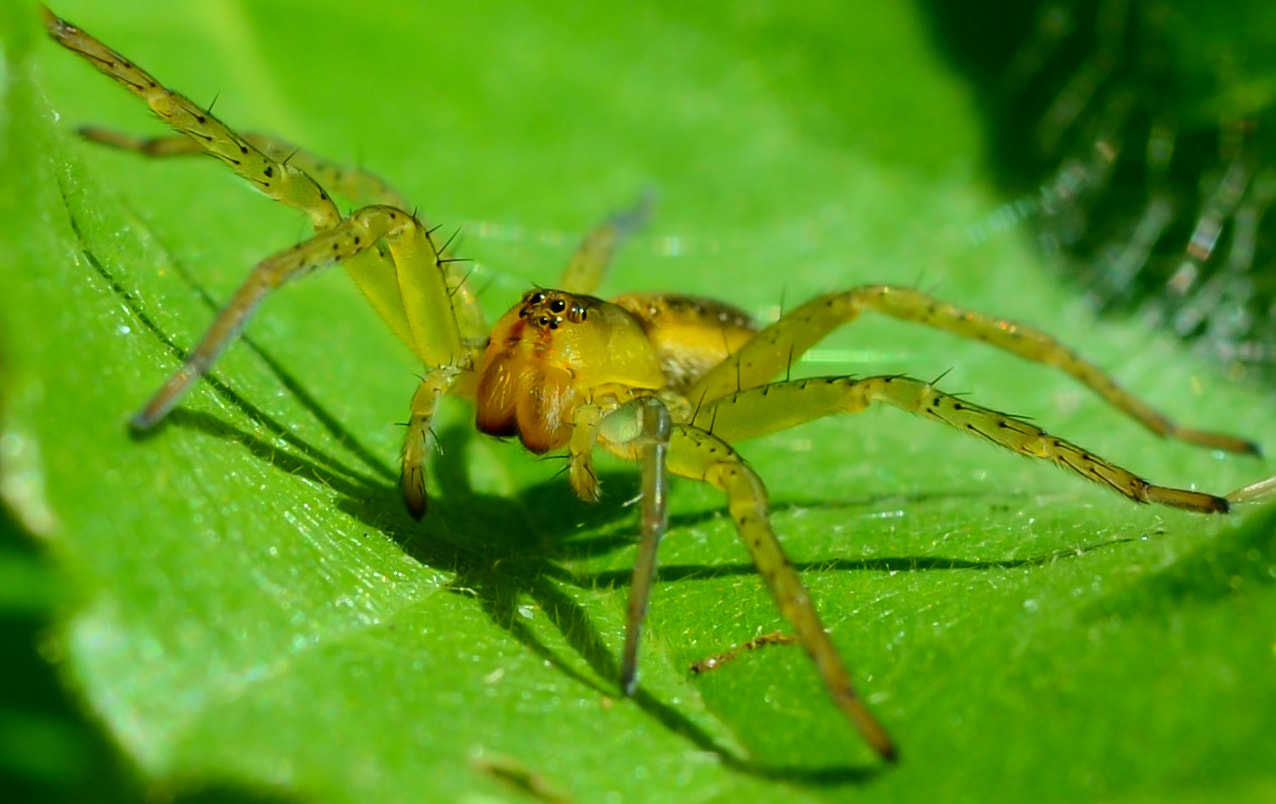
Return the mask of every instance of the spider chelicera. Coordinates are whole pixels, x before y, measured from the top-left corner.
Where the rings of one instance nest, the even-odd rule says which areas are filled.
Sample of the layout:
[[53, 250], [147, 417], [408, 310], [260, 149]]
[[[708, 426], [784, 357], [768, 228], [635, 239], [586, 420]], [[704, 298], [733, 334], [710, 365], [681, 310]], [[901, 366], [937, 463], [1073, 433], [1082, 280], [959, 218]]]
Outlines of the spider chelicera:
[[[880, 756], [895, 759], [894, 743], [854, 691], [849, 673], [824, 628], [800, 576], [787, 559], [769, 521], [766, 487], [731, 444], [831, 415], [861, 411], [876, 403], [889, 404], [975, 435], [1028, 457], [1043, 458], [1140, 503], [1153, 503], [1205, 513], [1227, 512], [1228, 498], [1156, 485], [1026, 421], [941, 392], [931, 383], [900, 375], [772, 381], [822, 338], [867, 310], [937, 328], [1061, 369], [1157, 434], [1220, 450], [1257, 454], [1252, 441], [1180, 427], [1117, 386], [1111, 378], [1042, 332], [952, 306], [908, 288], [874, 285], [818, 297], [763, 328], [729, 304], [673, 294], [631, 293], [606, 301], [592, 296], [618, 244], [646, 217], [644, 203], [608, 219], [587, 235], [554, 289], [531, 289], [489, 329], [464, 277], [401, 198], [385, 183], [365, 172], [337, 167], [277, 139], [236, 132], [105, 45], [45, 9], [44, 20], [52, 38], [143, 99], [179, 136], [139, 139], [100, 129], [84, 129], [87, 138], [153, 156], [207, 153], [271, 197], [309, 215], [316, 235], [257, 264], [181, 366], [131, 423], [140, 431], [156, 425], [208, 370], [270, 293], [298, 276], [340, 262], [372, 305], [426, 368], [412, 401], [402, 456], [401, 486], [407, 509], [419, 519], [426, 511], [425, 469], [433, 415], [441, 395], [453, 394], [474, 402], [477, 429], [492, 436], [517, 437], [533, 454], [566, 449], [571, 487], [585, 501], [600, 496], [592, 457], [597, 447], [641, 465], [641, 535], [629, 599], [620, 684], [627, 695], [636, 688], [639, 636], [655, 574], [657, 545], [667, 525], [666, 498], [670, 474], [707, 483], [726, 493], [730, 516], [784, 617], [812, 659], [831, 697]], [[323, 185], [351, 198], [376, 202], [343, 216]]]

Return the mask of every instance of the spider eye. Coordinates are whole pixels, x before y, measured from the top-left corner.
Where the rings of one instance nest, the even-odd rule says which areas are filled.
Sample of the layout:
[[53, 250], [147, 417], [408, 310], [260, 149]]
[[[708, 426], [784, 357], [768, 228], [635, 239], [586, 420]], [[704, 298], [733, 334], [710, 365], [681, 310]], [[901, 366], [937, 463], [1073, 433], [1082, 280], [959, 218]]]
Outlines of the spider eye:
[[539, 305], [545, 300], [545, 294], [540, 291], [535, 291], [527, 298], [527, 302], [533, 305]]
[[549, 305], [551, 312], [558, 313], [563, 313], [567, 306], [566, 301], [560, 298], [555, 298]]
[[587, 316], [587, 312], [585, 307], [578, 303], [573, 303], [568, 314], [569, 320], [578, 323], [585, 321]]
[[551, 319], [547, 316], [541, 316], [537, 321], [538, 324], [543, 327], [551, 325]]

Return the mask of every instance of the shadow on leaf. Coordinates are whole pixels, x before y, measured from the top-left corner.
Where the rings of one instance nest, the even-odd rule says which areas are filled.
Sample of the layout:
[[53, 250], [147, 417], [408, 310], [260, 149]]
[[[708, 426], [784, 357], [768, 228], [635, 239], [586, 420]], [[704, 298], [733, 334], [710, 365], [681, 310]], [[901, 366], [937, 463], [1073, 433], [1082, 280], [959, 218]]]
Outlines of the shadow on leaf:
[[[574, 498], [567, 483], [557, 478], [527, 487], [510, 497], [475, 493], [461, 465], [444, 460], [435, 469], [435, 479], [446, 493], [431, 501], [431, 512], [421, 524], [404, 513], [393, 471], [328, 412], [320, 400], [249, 337], [241, 339], [332, 438], [331, 446], [317, 447], [213, 376], [204, 381], [232, 408], [240, 412], [260, 436], [207, 413], [177, 409], [163, 426], [191, 429], [238, 445], [264, 464], [331, 489], [341, 498], [335, 505], [365, 525], [384, 534], [422, 565], [453, 576], [452, 589], [473, 599], [487, 616], [534, 655], [600, 696], [615, 696], [619, 669], [615, 652], [571, 588], [588, 590], [628, 585], [631, 574], [628, 570], [601, 573], [575, 572], [562, 566], [562, 560], [585, 559], [633, 544], [637, 513], [619, 505], [590, 506]], [[873, 766], [779, 767], [743, 755], [673, 706], [640, 689], [632, 700], [653, 718], [700, 750], [717, 754], [728, 767], [760, 777], [813, 785], [858, 784], [874, 778], [881, 770]], [[1010, 561], [987, 561], [929, 556], [808, 562], [798, 569], [823, 572], [967, 569], [995, 569], [1046, 563], [1078, 554], [1074, 549]], [[151, 335], [179, 360], [186, 353], [156, 325], [136, 296], [113, 277], [80, 236], [85, 257]], [[757, 572], [751, 564], [666, 566], [660, 582], [671, 583], [718, 575], [747, 575]], [[531, 600], [563, 638], [575, 656], [562, 656], [538, 637], [518, 611], [523, 600]], [[439, 434], [446, 453], [459, 455], [474, 433], [458, 426]], [[633, 497], [638, 487], [633, 473], [619, 473], [604, 478], [619, 500]], [[676, 529], [719, 518], [717, 511], [675, 515], [672, 524]], [[877, 504], [876, 497], [836, 502], [821, 501], [804, 507], [853, 508]], [[183, 272], [186, 281], [211, 309], [217, 307], [200, 285]], [[358, 468], [332, 453], [337, 447], [363, 465]], [[900, 501], [914, 502], [944, 496], [932, 493]], [[576, 538], [581, 521], [592, 537]]]
[[1148, 616], [1160, 618], [1168, 611], [1188, 605], [1210, 604], [1276, 582], [1276, 506], [1269, 506], [1255, 512], [1236, 527], [1221, 531], [1216, 538], [1192, 550], [1163, 568], [1157, 569], [1126, 587], [1099, 600], [1086, 611], [1087, 619], [1096, 620], [1116, 616]]

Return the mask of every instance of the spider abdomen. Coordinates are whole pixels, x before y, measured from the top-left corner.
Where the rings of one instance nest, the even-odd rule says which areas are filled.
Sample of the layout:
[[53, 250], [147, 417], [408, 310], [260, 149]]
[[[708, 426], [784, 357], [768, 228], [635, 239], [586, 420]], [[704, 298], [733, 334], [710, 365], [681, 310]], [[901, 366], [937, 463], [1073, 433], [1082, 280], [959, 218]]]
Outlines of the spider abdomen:
[[757, 333], [758, 325], [747, 313], [731, 305], [711, 299], [678, 294], [656, 293], [628, 293], [613, 299], [613, 303], [627, 310], [638, 320], [654, 350], [665, 378], [666, 387], [680, 393], [691, 387], [698, 379], [741, 347]]

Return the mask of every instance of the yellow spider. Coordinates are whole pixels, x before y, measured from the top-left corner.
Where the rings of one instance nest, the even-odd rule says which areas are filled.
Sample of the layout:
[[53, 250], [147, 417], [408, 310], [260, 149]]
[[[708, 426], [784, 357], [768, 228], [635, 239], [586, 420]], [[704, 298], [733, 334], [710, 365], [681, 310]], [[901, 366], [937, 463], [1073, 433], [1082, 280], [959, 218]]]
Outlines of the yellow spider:
[[[971, 433], [1028, 457], [1043, 458], [1136, 501], [1216, 514], [1230, 510], [1228, 498], [1156, 485], [1016, 417], [942, 393], [930, 383], [901, 375], [772, 381], [824, 336], [868, 310], [972, 338], [1066, 372], [1155, 433], [1215, 449], [1257, 454], [1258, 446], [1246, 440], [1179, 427], [1116, 385], [1112, 379], [1042, 332], [951, 306], [908, 288], [869, 285], [813, 299], [764, 328], [727, 303], [670, 294], [626, 294], [608, 302], [592, 296], [618, 244], [646, 217], [643, 203], [601, 224], [586, 237], [555, 288], [530, 290], [489, 330], [464, 278], [433, 241], [431, 231], [385, 183], [367, 173], [339, 168], [278, 140], [236, 132], [89, 35], [45, 9], [44, 19], [52, 38], [140, 97], [181, 136], [141, 140], [94, 128], [83, 132], [91, 139], [154, 156], [208, 153], [276, 200], [309, 214], [316, 236], [259, 263], [173, 376], [132, 421], [138, 431], [154, 427], [210, 368], [269, 294], [293, 278], [341, 262], [378, 313], [427, 368], [412, 401], [402, 457], [401, 488], [409, 512], [420, 518], [428, 507], [424, 479], [432, 418], [441, 395], [454, 394], [474, 402], [478, 430], [499, 437], [517, 436], [532, 453], [567, 449], [571, 487], [585, 501], [600, 495], [592, 455], [597, 447], [642, 465], [641, 539], [629, 599], [620, 685], [627, 695], [636, 688], [639, 635], [655, 575], [657, 545], [666, 527], [667, 478], [673, 474], [713, 485], [726, 494], [731, 517], [784, 617], [788, 619], [836, 703], [879, 755], [893, 760], [897, 753], [887, 733], [857, 696], [846, 668], [770, 524], [765, 486], [731, 444], [831, 415], [861, 411], [882, 402]], [[380, 201], [343, 216], [319, 180], [351, 198]]]

